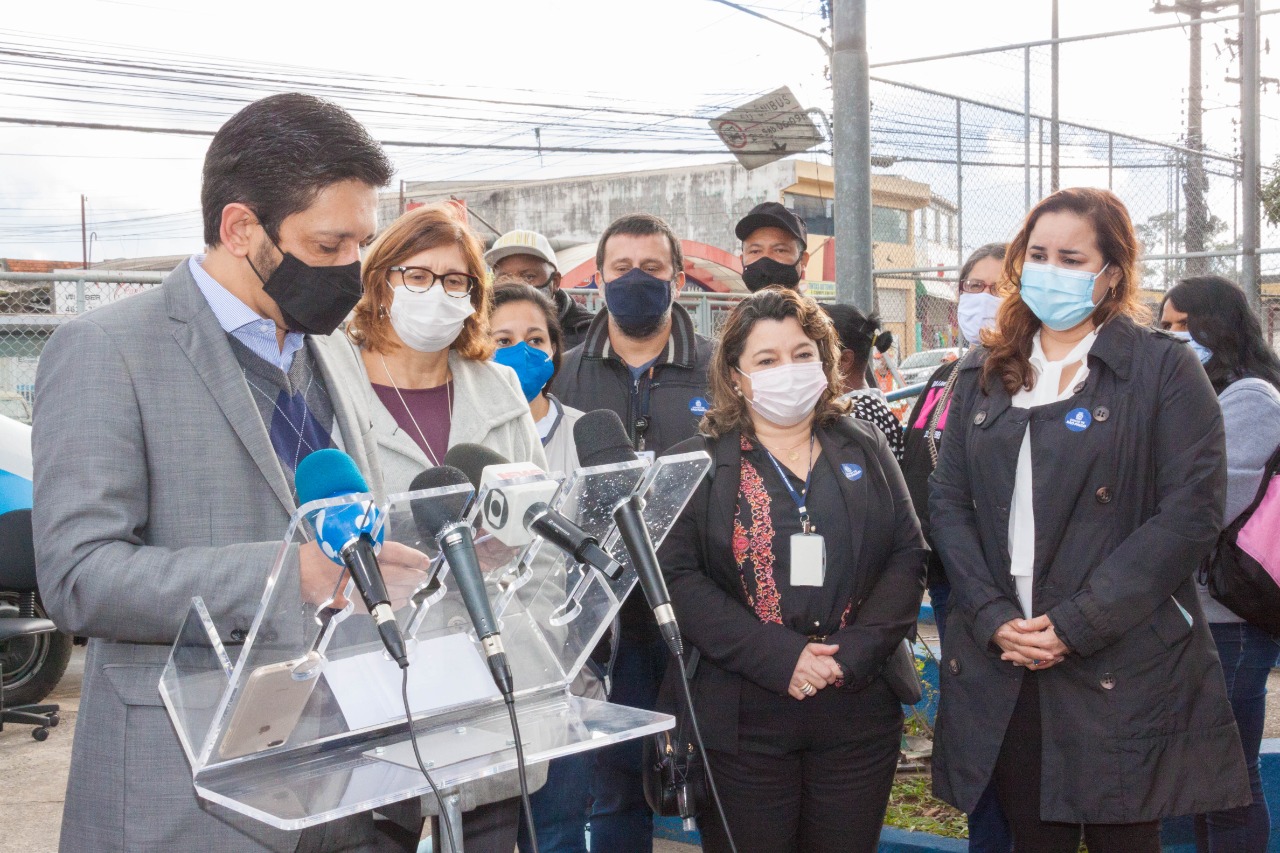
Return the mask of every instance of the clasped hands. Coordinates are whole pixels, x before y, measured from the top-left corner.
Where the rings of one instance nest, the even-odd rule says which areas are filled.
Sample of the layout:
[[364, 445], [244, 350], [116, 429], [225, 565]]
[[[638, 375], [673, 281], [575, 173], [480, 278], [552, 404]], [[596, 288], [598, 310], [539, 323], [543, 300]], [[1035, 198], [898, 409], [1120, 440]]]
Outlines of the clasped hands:
[[995, 633], [992, 639], [1002, 650], [1001, 659], [1034, 671], [1047, 669], [1062, 661], [1070, 651], [1058, 636], [1048, 616], [1042, 615], [1031, 619], [1014, 619], [1003, 624]]
[[840, 650], [838, 645], [811, 642], [806, 645], [799, 658], [789, 684], [788, 693], [794, 699], [801, 700], [814, 696], [820, 690], [841, 680], [844, 676], [843, 669], [833, 656]]

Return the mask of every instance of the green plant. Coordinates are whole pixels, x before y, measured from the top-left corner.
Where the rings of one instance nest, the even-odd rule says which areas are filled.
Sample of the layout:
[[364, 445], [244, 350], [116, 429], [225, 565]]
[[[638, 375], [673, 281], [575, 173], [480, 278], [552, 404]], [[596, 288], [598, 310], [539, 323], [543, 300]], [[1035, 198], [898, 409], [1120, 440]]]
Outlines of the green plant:
[[933, 797], [929, 777], [921, 775], [898, 776], [894, 783], [885, 817], [885, 825], [910, 831], [927, 832], [945, 837], [967, 839], [967, 820], [964, 814]]

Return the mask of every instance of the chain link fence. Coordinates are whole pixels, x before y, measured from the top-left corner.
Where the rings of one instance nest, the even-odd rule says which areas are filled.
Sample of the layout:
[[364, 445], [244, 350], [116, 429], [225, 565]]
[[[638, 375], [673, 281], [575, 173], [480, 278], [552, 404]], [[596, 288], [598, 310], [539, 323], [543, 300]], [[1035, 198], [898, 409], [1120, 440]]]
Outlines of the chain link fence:
[[[873, 66], [871, 132], [873, 162], [877, 171], [928, 185], [932, 202], [913, 214], [916, 270], [876, 271], [881, 316], [898, 318], [905, 302], [916, 328], [904, 328], [903, 350], [948, 346], [956, 332], [943, 321], [944, 284], [954, 293], [953, 269], [982, 244], [1008, 241], [1032, 205], [1058, 187], [1086, 186], [1111, 188], [1127, 205], [1142, 244], [1145, 300], [1156, 305], [1164, 291], [1188, 275], [1216, 274], [1240, 281], [1243, 225], [1239, 96], [1239, 24], [1235, 21], [1201, 24], [1200, 104], [1190, 99], [1190, 27], [1064, 41], [1057, 46], [1060, 87], [1059, 121], [1052, 120], [1053, 45], [1034, 45]], [[1264, 220], [1261, 237], [1262, 322], [1274, 345], [1280, 342], [1280, 229]], [[1269, 78], [1264, 55], [1262, 100], [1263, 184], [1275, 176], [1275, 110], [1280, 81]], [[1261, 41], [1266, 44], [1276, 17], [1263, 15]], [[1173, 22], [1170, 16], [1152, 17], [1153, 26]], [[1192, 115], [1201, 117], [1200, 130], [1187, 126]], [[915, 278], [915, 299], [902, 281]], [[964, 81], [962, 93], [949, 81]]]

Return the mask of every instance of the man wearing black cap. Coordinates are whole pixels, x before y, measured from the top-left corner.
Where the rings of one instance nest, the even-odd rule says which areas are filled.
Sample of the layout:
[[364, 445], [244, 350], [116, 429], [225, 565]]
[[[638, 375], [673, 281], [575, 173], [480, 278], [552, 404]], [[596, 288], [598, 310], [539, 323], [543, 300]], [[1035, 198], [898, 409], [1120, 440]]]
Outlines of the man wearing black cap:
[[804, 293], [808, 288], [800, 282], [810, 257], [807, 248], [807, 230], [804, 222], [789, 209], [777, 202], [765, 202], [755, 207], [736, 225], [735, 232], [742, 245], [740, 259], [743, 265], [743, 280], [749, 290], [755, 292], [772, 285], [777, 285]]

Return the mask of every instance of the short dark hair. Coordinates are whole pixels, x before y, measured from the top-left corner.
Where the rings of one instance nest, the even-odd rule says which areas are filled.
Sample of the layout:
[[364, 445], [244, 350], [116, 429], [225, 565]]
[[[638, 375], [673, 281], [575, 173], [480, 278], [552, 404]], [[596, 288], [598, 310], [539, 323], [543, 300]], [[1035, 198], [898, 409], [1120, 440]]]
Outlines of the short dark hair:
[[1187, 315], [1187, 328], [1195, 340], [1212, 352], [1212, 357], [1204, 367], [1216, 392], [1220, 393], [1234, 381], [1249, 376], [1263, 379], [1280, 390], [1280, 360], [1268, 345], [1259, 318], [1250, 308], [1243, 290], [1233, 282], [1220, 276], [1198, 276], [1184, 279], [1168, 291], [1160, 306], [1161, 316], [1166, 303]]
[[260, 99], [243, 108], [222, 126], [214, 136], [204, 159], [201, 196], [205, 245], [219, 246], [222, 211], [230, 203], [242, 203], [252, 209], [269, 236], [278, 241], [278, 228], [286, 217], [306, 209], [320, 192], [335, 183], [352, 178], [377, 189], [388, 184], [395, 169], [380, 146], [352, 116], [336, 104], [302, 93], [287, 93]]
[[856, 369], [864, 369], [871, 356], [873, 343], [882, 353], [891, 346], [893, 338], [890, 332], [884, 331], [877, 335], [882, 322], [878, 314], [872, 313], [869, 317], [853, 305], [838, 303], [820, 305], [831, 320], [842, 348], [851, 351], [854, 355]]
[[603, 271], [605, 260], [605, 248], [609, 239], [616, 235], [648, 236], [656, 234], [665, 236], [670, 246], [674, 272], [679, 273], [683, 271], [684, 263], [683, 253], [679, 239], [666, 221], [655, 215], [640, 213], [625, 215], [613, 221], [602, 234], [597, 245], [596, 260], [597, 269]]
[[490, 300], [490, 314], [502, 305], [518, 302], [527, 302], [540, 309], [544, 314], [550, 342], [554, 352], [552, 357], [553, 373], [546, 383], [548, 388], [558, 373], [564, 348], [563, 333], [557, 310], [551, 299], [533, 287], [520, 282], [509, 282], [494, 288]]

